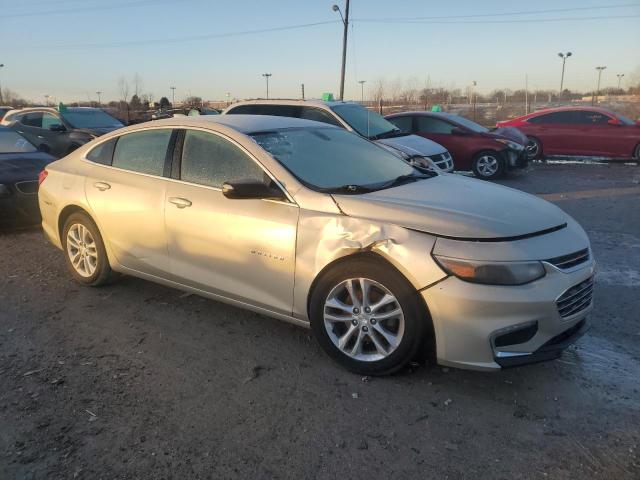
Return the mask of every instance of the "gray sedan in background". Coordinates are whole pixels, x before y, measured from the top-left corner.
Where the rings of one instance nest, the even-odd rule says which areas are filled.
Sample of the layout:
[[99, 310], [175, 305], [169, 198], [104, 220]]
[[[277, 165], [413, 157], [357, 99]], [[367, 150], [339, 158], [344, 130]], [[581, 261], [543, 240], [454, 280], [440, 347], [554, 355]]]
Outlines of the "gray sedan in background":
[[325, 351], [346, 368], [362, 374], [391, 374], [411, 360], [422, 346], [430, 347], [440, 364], [475, 369], [492, 370], [555, 357], [586, 329], [586, 316], [592, 308], [594, 264], [587, 235], [575, 221], [554, 205], [516, 190], [438, 171], [419, 171], [381, 147], [345, 129], [308, 120], [268, 116], [226, 115], [174, 118], [128, 127], [102, 136], [47, 167], [41, 178], [39, 198], [45, 235], [62, 250], [71, 275], [83, 285], [98, 286], [113, 280], [119, 273], [130, 274], [311, 328]]

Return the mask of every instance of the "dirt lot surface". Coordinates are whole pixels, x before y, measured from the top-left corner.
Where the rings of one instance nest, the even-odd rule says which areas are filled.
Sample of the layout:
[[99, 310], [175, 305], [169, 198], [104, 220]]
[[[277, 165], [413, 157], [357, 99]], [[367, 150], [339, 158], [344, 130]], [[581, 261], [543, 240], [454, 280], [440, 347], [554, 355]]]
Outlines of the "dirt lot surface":
[[99, 290], [77, 286], [66, 272], [61, 253], [45, 242], [39, 230], [0, 233], [0, 479], [86, 479], [355, 478], [528, 479], [559, 478], [640, 479], [640, 167], [625, 165], [537, 165], [500, 182], [550, 199], [576, 218], [589, 233], [599, 266], [591, 331], [557, 361], [494, 373], [477, 373], [422, 364], [392, 377], [367, 379], [346, 372], [331, 362], [306, 330], [218, 303], [131, 278]]

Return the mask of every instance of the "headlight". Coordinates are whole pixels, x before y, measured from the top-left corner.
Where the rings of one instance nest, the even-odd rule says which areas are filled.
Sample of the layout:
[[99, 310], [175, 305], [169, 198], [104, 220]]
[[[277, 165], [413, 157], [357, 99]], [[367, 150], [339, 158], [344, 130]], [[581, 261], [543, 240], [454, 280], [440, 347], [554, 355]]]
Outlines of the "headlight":
[[514, 142], [510, 140], [497, 138], [496, 141], [505, 145], [509, 148], [514, 150], [521, 151], [525, 148], [524, 146], [516, 142]]
[[524, 262], [493, 262], [466, 260], [434, 255], [436, 262], [442, 267], [444, 271], [461, 279], [468, 282], [495, 285], [520, 285], [529, 283], [542, 277], [545, 275], [545, 270], [541, 262], [536, 261]]

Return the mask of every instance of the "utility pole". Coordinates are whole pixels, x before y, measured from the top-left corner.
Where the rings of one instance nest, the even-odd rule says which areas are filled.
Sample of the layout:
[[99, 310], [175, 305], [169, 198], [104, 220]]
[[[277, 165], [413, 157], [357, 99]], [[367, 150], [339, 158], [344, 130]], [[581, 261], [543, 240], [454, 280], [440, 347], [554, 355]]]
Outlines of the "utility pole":
[[332, 9], [340, 14], [344, 28], [343, 33], [343, 38], [342, 61], [341, 71], [340, 92], [339, 99], [344, 101], [344, 92], [345, 74], [346, 62], [347, 44], [348, 30], [349, 20], [350, 0], [346, 0], [345, 11], [344, 17], [339, 6], [334, 4]]
[[357, 82], [361, 85], [361, 103], [364, 103], [364, 85], [366, 82], [366, 80], [361, 80]]
[[98, 97], [98, 108], [102, 107], [101, 106], [101, 94], [102, 92], [100, 91], [96, 91], [96, 93]]
[[570, 51], [565, 54], [561, 53], [558, 53], [558, 57], [562, 58], [562, 72], [561, 77], [560, 90], [558, 98], [559, 99], [561, 98], [563, 90], [563, 85], [565, 69], [565, 63], [567, 58], [573, 55]]
[[603, 70], [607, 68], [606, 66], [597, 66], [596, 69], [598, 72], [598, 80], [597, 84], [596, 95], [592, 100], [592, 106], [596, 103], [599, 96], [600, 89], [601, 75]]
[[301, 83], [301, 88], [302, 100], [305, 100], [305, 88], [304, 83]]
[[528, 114], [529, 112], [529, 106], [528, 87], [528, 76], [529, 75], [525, 74], [525, 114]]
[[269, 77], [273, 75], [270, 73], [265, 73], [261, 75], [266, 79], [266, 99], [269, 99]]
[[621, 80], [624, 76], [624, 74], [618, 74], [616, 75], [618, 79], [618, 90], [620, 90], [621, 84]]
[[476, 118], [476, 99], [475, 88], [477, 84], [476, 80], [472, 81], [471, 96], [473, 111], [473, 119], [475, 122]]
[[174, 86], [170, 86], [170, 88], [172, 91], [172, 108], [176, 107], [175, 106], [175, 93], [176, 87]]
[[[3, 102], [3, 98], [2, 91], [1, 83], [0, 85], [0, 106]], [[4, 67], [4, 64], [0, 64], [0, 69]]]

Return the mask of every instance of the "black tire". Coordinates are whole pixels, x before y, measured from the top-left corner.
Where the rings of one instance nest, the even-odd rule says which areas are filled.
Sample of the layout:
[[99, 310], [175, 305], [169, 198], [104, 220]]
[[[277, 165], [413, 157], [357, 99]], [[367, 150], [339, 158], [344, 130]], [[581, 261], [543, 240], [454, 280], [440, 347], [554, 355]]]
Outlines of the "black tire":
[[530, 161], [539, 160], [543, 159], [543, 151], [542, 144], [538, 138], [534, 137], [528, 137], [528, 141], [526, 146], [526, 150], [527, 158]]
[[[374, 254], [354, 257], [341, 262], [322, 274], [312, 292], [309, 309], [312, 330], [316, 339], [330, 357], [348, 370], [361, 375], [383, 375], [390, 374], [402, 368], [413, 358], [424, 343], [426, 332], [430, 331], [430, 318], [418, 293], [401, 273]], [[346, 280], [353, 278], [366, 278], [380, 284], [394, 296], [402, 311], [404, 319], [404, 330], [399, 343], [386, 357], [374, 360], [358, 360], [342, 352], [334, 343], [330, 337], [326, 327], [324, 317], [325, 303], [332, 290]], [[369, 340], [369, 346], [374, 343], [365, 337], [363, 345]], [[359, 329], [367, 330], [365, 327], [358, 327], [355, 331], [359, 334]], [[371, 325], [370, 335], [376, 333]]]
[[[110, 283], [118, 277], [118, 274], [112, 270], [108, 260], [104, 243], [98, 228], [93, 220], [86, 213], [78, 212], [69, 216], [64, 225], [62, 236], [62, 244], [67, 267], [75, 280], [81, 284], [95, 287], [105, 285]], [[73, 226], [78, 224], [84, 226], [89, 232], [94, 241], [97, 260], [94, 273], [89, 276], [84, 276], [80, 274], [72, 264], [68, 247], [68, 237], [69, 231]]]
[[[488, 150], [477, 153], [473, 158], [472, 163], [472, 169], [476, 177], [485, 180], [492, 180], [500, 178], [504, 175], [506, 170], [505, 166], [505, 162], [501, 154], [496, 151]], [[495, 163], [495, 170], [490, 171], [482, 166], [488, 162]]]
[[636, 165], [640, 166], [640, 144], [638, 144], [635, 149], [633, 157], [636, 162]]

